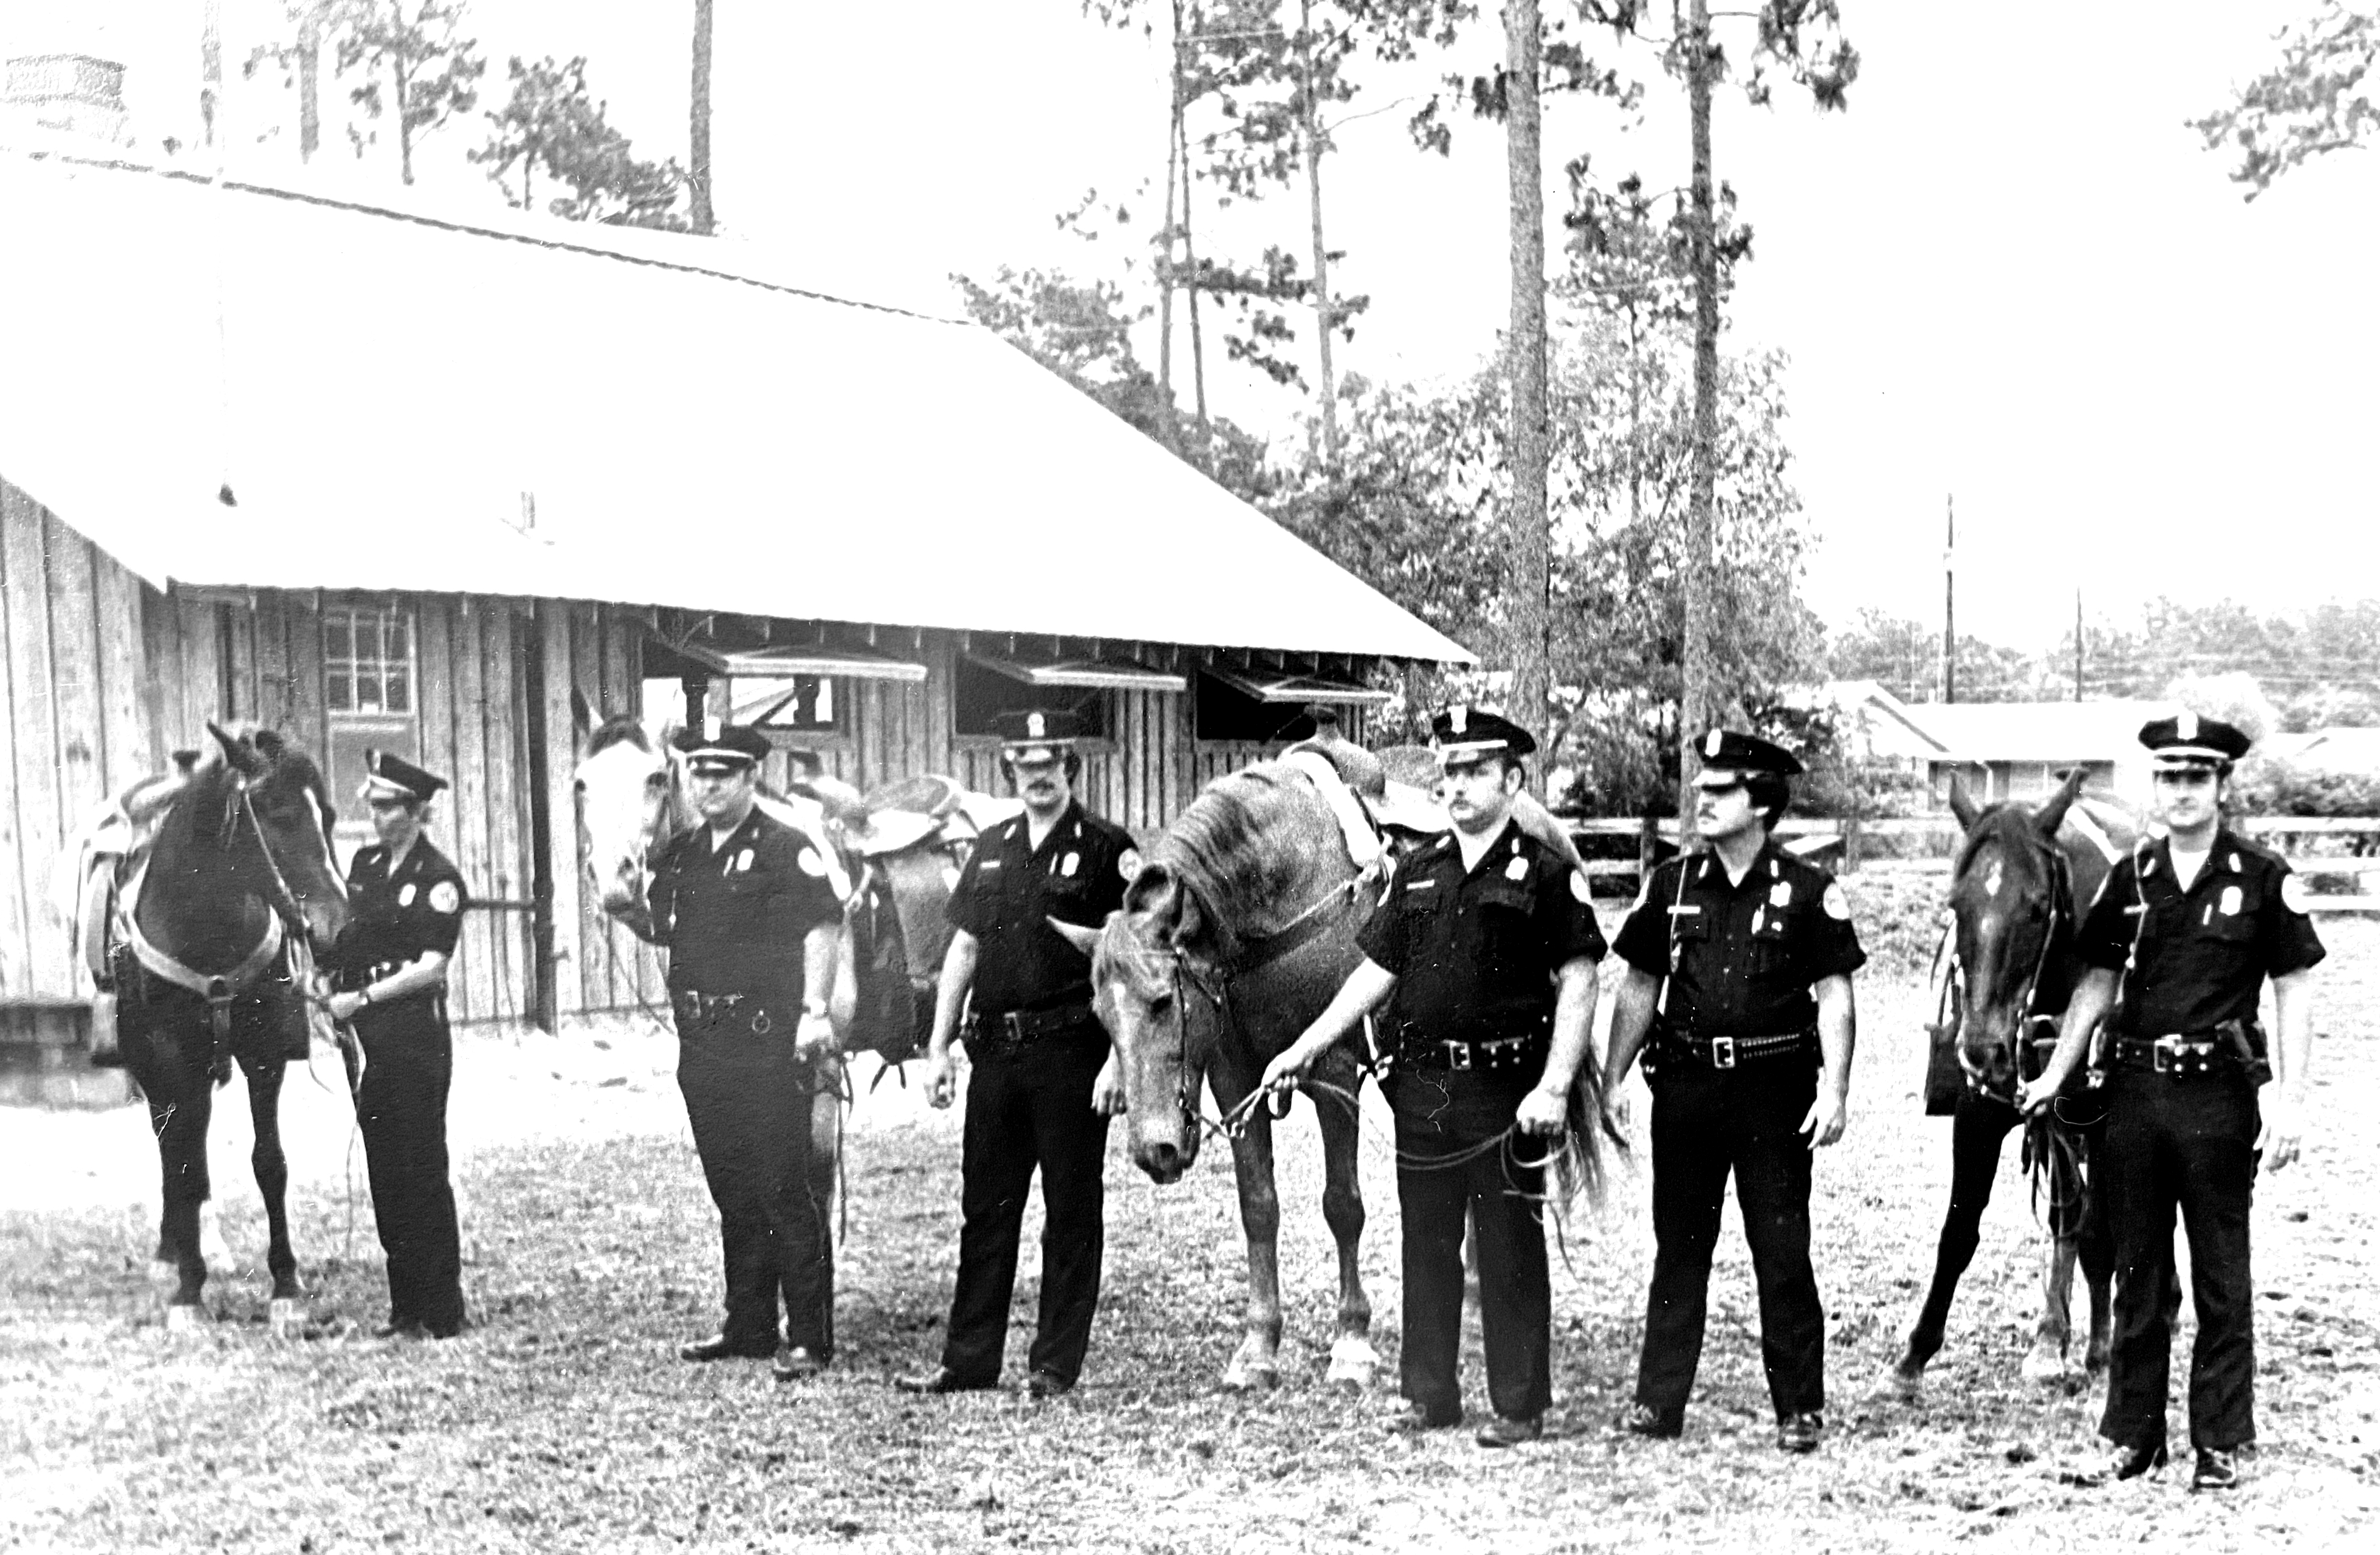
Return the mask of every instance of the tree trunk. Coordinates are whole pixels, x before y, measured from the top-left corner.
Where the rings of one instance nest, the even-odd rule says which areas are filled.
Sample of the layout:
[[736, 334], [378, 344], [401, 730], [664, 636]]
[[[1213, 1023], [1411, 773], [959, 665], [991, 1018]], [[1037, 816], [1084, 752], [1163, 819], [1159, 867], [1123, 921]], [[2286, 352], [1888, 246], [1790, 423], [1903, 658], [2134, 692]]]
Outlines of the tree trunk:
[[1680, 809], [1682, 834], [1694, 814], [1692, 785], [1700, 765], [1698, 740], [1715, 717], [1712, 636], [1713, 584], [1712, 566], [1718, 425], [1719, 305], [1711, 134], [1714, 59], [1711, 41], [1708, 0], [1692, 0], [1687, 52], [1692, 150], [1690, 208], [1690, 249], [1694, 292], [1693, 419], [1686, 542], [1681, 711]]
[[[1549, 546], [1547, 488], [1548, 448], [1546, 281], [1538, 78], [1541, 40], [1537, 0], [1508, 0], [1502, 16], [1507, 38], [1506, 105], [1510, 222], [1511, 295], [1508, 353], [1511, 412], [1510, 584], [1508, 589], [1513, 678], [1509, 717], [1533, 731], [1545, 728], [1550, 706], [1548, 665]], [[1548, 748], [1539, 763], [1538, 778], [1556, 754]]]
[[1160, 391], [1160, 424], [1166, 445], [1179, 457], [1183, 450], [1172, 375], [1173, 306], [1177, 277], [1176, 264], [1177, 216], [1181, 160], [1180, 152], [1184, 115], [1184, 7], [1181, 0], [1172, 0], [1172, 43], [1164, 223], [1158, 272], [1160, 332], [1158, 373]]
[[204, 146], [210, 152], [215, 152], [217, 168], [220, 172], [220, 144], [217, 121], [223, 97], [221, 0], [206, 0], [201, 18], [201, 81], [200, 103]]
[[688, 182], [691, 200], [690, 222], [695, 234], [710, 236], [714, 230], [711, 166], [711, 97], [713, 0], [694, 0]]
[[296, 50], [299, 112], [299, 141], [301, 163], [310, 164], [311, 156], [320, 149], [321, 134], [320, 103], [320, 74], [323, 6], [317, 4], [310, 6], [300, 20]]
[[1191, 336], [1195, 410], [1200, 447], [1198, 463], [1203, 469], [1211, 464], [1211, 435], [1204, 366], [1203, 339], [1199, 299], [1201, 277], [1195, 245], [1191, 210], [1192, 174], [1184, 123], [1176, 120], [1176, 154], [1180, 166], [1181, 222]]
[[1311, 0], [1301, 0], [1298, 45], [1301, 71], [1302, 124], [1309, 184], [1315, 308], [1318, 332], [1319, 425], [1325, 470], [1336, 471], [1340, 458], [1340, 438], [1336, 413], [1332, 337], [1335, 322], [1329, 280], [1329, 257], [1324, 233], [1320, 166], [1322, 152], [1312, 58]]

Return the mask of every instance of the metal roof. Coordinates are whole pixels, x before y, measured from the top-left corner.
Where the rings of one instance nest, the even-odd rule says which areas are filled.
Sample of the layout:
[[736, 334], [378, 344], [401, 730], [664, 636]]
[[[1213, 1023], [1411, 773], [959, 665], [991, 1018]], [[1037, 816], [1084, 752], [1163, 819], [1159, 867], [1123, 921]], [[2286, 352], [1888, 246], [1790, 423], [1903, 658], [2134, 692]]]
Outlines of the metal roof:
[[0, 395], [0, 473], [155, 585], [472, 592], [586, 599], [806, 619], [1454, 662], [1473, 656], [978, 325], [798, 292], [722, 243], [523, 219], [467, 225], [144, 169], [0, 154], [0, 205], [11, 217]]

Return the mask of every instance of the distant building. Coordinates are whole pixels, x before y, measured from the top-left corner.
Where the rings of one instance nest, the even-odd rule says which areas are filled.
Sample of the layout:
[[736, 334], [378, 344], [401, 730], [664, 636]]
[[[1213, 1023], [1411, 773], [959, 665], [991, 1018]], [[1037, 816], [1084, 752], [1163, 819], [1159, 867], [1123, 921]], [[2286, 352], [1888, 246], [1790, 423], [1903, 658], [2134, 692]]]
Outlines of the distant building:
[[69, 149], [86, 155], [129, 144], [127, 112], [123, 97], [124, 66], [79, 53], [56, 53], [14, 57], [5, 63], [5, 85], [0, 85], [0, 145], [21, 151]]
[[1831, 682], [1804, 694], [1802, 705], [1832, 707], [1838, 714], [1848, 755], [1862, 765], [1922, 772], [1931, 808], [1947, 809], [1952, 776], [1962, 776], [1970, 794], [1980, 802], [2045, 796], [2070, 768], [2083, 767], [2090, 788], [2144, 802], [2148, 785], [2146, 753], [2137, 741], [2140, 725], [2171, 710], [2165, 703], [2131, 699], [2044, 702], [1906, 703], [1873, 680]]

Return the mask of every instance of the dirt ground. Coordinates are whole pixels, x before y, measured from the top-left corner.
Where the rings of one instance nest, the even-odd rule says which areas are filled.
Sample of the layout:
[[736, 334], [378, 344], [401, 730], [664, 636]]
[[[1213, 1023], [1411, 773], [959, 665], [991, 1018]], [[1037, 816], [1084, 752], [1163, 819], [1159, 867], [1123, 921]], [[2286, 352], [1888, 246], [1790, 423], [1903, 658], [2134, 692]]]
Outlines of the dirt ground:
[[[1555, 1270], [1555, 1402], [1545, 1443], [1499, 1456], [1455, 1431], [1408, 1441], [1379, 1428], [1395, 1391], [1397, 1209], [1383, 1113], [1366, 1092], [1365, 1259], [1385, 1366], [1367, 1397], [1322, 1384], [1335, 1284], [1311, 1126], [1283, 1125], [1285, 1382], [1273, 1393], [1229, 1396], [1215, 1384], [1237, 1335], [1244, 1266], [1227, 1153], [1210, 1149], [1184, 1184], [1159, 1189], [1111, 1148], [1107, 1289], [1084, 1384], [1067, 1400], [1034, 1405], [1019, 1386], [1038, 1283], [1029, 1219], [1006, 1388], [948, 1401], [906, 1398], [889, 1379], [937, 1356], [957, 1235], [958, 1125], [888, 1079], [852, 1112], [836, 1367], [813, 1384], [780, 1387], [759, 1363], [686, 1367], [673, 1346], [714, 1326], [718, 1288], [716, 1232], [673, 1083], [674, 1044], [648, 1023], [622, 1021], [551, 1037], [470, 1033], [459, 1041], [452, 1127], [474, 1331], [446, 1344], [371, 1341], [385, 1291], [335, 1063], [292, 1073], [285, 1104], [295, 1233], [314, 1320], [306, 1341], [271, 1340], [244, 1103], [220, 1094], [212, 1156], [224, 1238], [208, 1296], [220, 1319], [194, 1337], [164, 1332], [152, 1269], [157, 1161], [138, 1108], [86, 1115], [0, 1110], [0, 1536], [8, 1549], [726, 1549], [1230, 1550], [1734, 1549], [1815, 1550], [2362, 1548], [2380, 1499], [2380, 1311], [2370, 1284], [2380, 1153], [2367, 1099], [2379, 1091], [2380, 926], [2331, 922], [2307, 1158], [2260, 1184], [2256, 1219], [2261, 1457], [2252, 1487], [2228, 1499], [2189, 1495], [2184, 1474], [2092, 1493], [2057, 1477], [2093, 1444], [2096, 1390], [2028, 1386], [2016, 1376], [2038, 1307], [2040, 1236], [2012, 1149], [1922, 1404], [1869, 1402], [1928, 1272], [1949, 1174], [1948, 1122], [1919, 1116], [1920, 992], [1908, 977], [1864, 978], [1852, 1132], [1819, 1161], [1815, 1242], [1829, 1313], [1830, 1435], [1814, 1458], [1788, 1459], [1771, 1446], [1750, 1270], [1730, 1210], [1701, 1379], [1682, 1442], [1644, 1443], [1609, 1428], [1629, 1395], [1651, 1251], [1644, 1172], [1623, 1167], [1602, 1210], [1574, 1210]], [[1474, 1333], [1466, 1371], [1474, 1414], [1486, 1408]]]

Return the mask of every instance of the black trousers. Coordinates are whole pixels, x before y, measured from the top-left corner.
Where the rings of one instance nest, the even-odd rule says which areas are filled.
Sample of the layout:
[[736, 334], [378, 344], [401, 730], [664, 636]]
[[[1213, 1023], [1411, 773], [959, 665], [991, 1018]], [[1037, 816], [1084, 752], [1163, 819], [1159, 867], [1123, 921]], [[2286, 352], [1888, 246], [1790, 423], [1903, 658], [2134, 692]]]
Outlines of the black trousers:
[[1435, 1417], [1452, 1418], [1461, 1413], [1459, 1355], [1464, 1278], [1462, 1247], [1466, 1214], [1476, 1237], [1482, 1331], [1489, 1399], [1497, 1415], [1534, 1420], [1550, 1405], [1550, 1286], [1541, 1214], [1544, 1159], [1551, 1142], [1512, 1139], [1456, 1164], [1456, 1158], [1505, 1133], [1540, 1069], [1527, 1066], [1498, 1074], [1401, 1068], [1383, 1086], [1395, 1119], [1402, 1231], [1402, 1298], [1401, 1371], [1402, 1395]]
[[749, 1013], [726, 1012], [710, 1020], [677, 1019], [681, 1043], [677, 1078], [705, 1177], [720, 1216], [725, 1287], [722, 1334], [731, 1344], [757, 1355], [779, 1343], [779, 1301], [783, 1299], [784, 1343], [807, 1348], [822, 1362], [832, 1357], [834, 1285], [830, 1207], [825, 1190], [812, 1181], [812, 1106], [821, 1081], [818, 1063], [795, 1057], [795, 1019], [778, 1017], [768, 1034], [755, 1034]]
[[1038, 1327], [1028, 1353], [1028, 1367], [1071, 1385], [1081, 1373], [1099, 1294], [1103, 1255], [1103, 1173], [1110, 1119], [1091, 1106], [1092, 1086], [1110, 1051], [1105, 1033], [1094, 1026], [1085, 1031], [1047, 1038], [1016, 1050], [973, 1052], [964, 1125], [961, 1244], [957, 1275], [941, 1364], [965, 1385], [990, 1385], [1001, 1374], [1026, 1199], [1036, 1167], [1039, 1169], [1045, 1218]]
[[1653, 1219], [1657, 1245], [1635, 1398], [1669, 1423], [1681, 1420], [1696, 1374], [1706, 1317], [1707, 1285], [1728, 1183], [1732, 1172], [1758, 1289], [1764, 1364], [1774, 1410], [1779, 1418], [1824, 1406], [1824, 1315], [1810, 1258], [1811, 1143], [1798, 1131], [1815, 1096], [1817, 1072], [1806, 1060], [1755, 1061], [1725, 1072], [1685, 1061], [1661, 1062], [1652, 1077]]
[[2171, 1250], [2177, 1207], [2190, 1243], [2197, 1328], [2189, 1386], [2190, 1437], [2194, 1447], [2229, 1449], [2253, 1440], [2253, 1349], [2250, 1224], [2260, 1112], [2254, 1085], [2238, 1072], [2180, 1077], [2118, 1067], [2108, 1076], [2106, 1145], [2097, 1172], [2112, 1222], [2117, 1256], [2108, 1389], [2100, 1431], [2118, 1444], [2153, 1448], [2165, 1442], [2172, 1317], [2178, 1306]]
[[457, 1215], [449, 1176], [446, 1118], [454, 1051], [442, 997], [431, 993], [363, 1008], [352, 1021], [365, 1060], [355, 1098], [379, 1237], [385, 1253], [392, 1323], [416, 1323], [443, 1337], [458, 1331], [464, 1321]]

